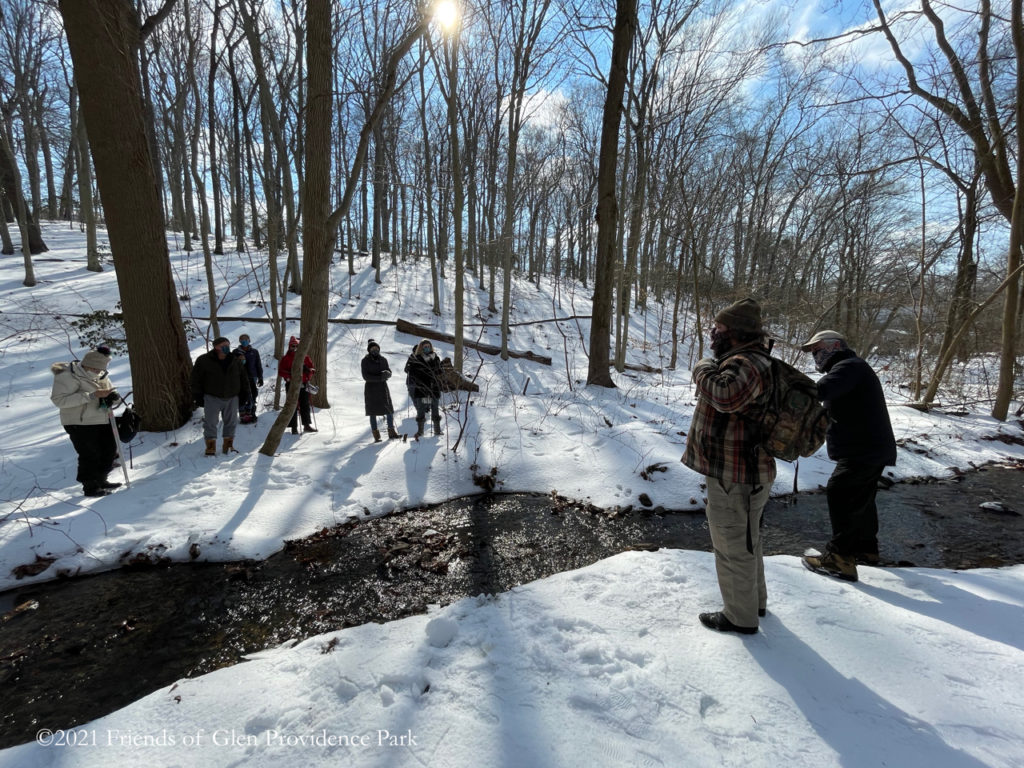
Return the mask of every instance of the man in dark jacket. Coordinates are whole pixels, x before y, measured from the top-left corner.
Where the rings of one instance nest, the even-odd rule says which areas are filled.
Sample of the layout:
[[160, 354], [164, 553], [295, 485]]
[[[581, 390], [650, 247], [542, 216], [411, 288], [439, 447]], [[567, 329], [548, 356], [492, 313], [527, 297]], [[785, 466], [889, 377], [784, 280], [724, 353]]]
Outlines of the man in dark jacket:
[[218, 416], [223, 420], [223, 453], [234, 451], [233, 440], [238, 422], [238, 405], [239, 395], [248, 385], [243, 357], [232, 354], [229, 340], [219, 336], [213, 343], [213, 349], [197, 358], [191, 374], [191, 390], [196, 407], [204, 407], [204, 435], [206, 447], [205, 456], [216, 455]]
[[722, 611], [699, 614], [699, 621], [710, 629], [750, 634], [757, 632], [760, 616], [765, 616], [767, 596], [763, 564], [760, 522], [776, 472], [775, 460], [761, 448], [755, 418], [771, 388], [771, 367], [763, 342], [760, 306], [749, 297], [724, 309], [716, 315], [710, 345], [715, 357], [700, 360], [691, 372], [698, 399], [687, 437], [683, 463], [706, 477], [707, 502], [706, 513], [714, 551], [717, 576], [724, 607]]
[[817, 333], [800, 347], [814, 356], [816, 369], [824, 374], [818, 382], [818, 395], [828, 410], [831, 421], [826, 438], [828, 456], [837, 463], [826, 488], [833, 535], [823, 556], [806, 556], [803, 563], [813, 571], [851, 581], [857, 581], [857, 561], [870, 564], [878, 563], [878, 518], [875, 500], [878, 484], [885, 467], [896, 464], [896, 445], [881, 384], [871, 367], [850, 348], [842, 335], [836, 331], [826, 330]]

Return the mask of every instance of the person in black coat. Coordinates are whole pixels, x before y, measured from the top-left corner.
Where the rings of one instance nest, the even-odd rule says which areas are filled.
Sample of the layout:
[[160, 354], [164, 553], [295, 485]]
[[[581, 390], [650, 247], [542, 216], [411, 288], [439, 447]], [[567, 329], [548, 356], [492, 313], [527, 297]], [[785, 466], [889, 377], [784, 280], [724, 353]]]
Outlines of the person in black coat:
[[875, 500], [878, 483], [886, 466], [895, 466], [897, 454], [895, 440], [882, 387], [872, 368], [849, 347], [844, 337], [836, 331], [826, 330], [813, 335], [801, 348], [813, 355], [817, 370], [824, 374], [817, 384], [818, 395], [828, 410], [831, 422], [826, 435], [827, 453], [837, 463], [826, 487], [833, 536], [826, 546], [826, 553], [819, 557], [804, 557], [804, 564], [813, 571], [852, 581], [857, 581], [856, 562], [874, 564], [878, 562], [878, 518]]
[[247, 377], [248, 377], [249, 389], [247, 398], [245, 392], [241, 393], [239, 405], [240, 415], [250, 415], [254, 422], [257, 402], [258, 389], [263, 386], [263, 370], [260, 353], [251, 344], [250, 336], [242, 333], [239, 338], [239, 345], [234, 354], [241, 352], [244, 358]]
[[433, 425], [433, 435], [442, 435], [439, 408], [442, 375], [440, 361], [434, 350], [430, 340], [423, 339], [408, 360], [405, 370], [410, 380], [410, 389], [417, 412], [416, 418], [417, 426], [416, 438], [423, 435], [427, 407], [430, 408]]
[[388, 439], [395, 439], [400, 436], [394, 428], [393, 415], [394, 409], [387, 381], [392, 375], [387, 359], [381, 355], [379, 343], [370, 338], [367, 348], [367, 355], [361, 360], [361, 371], [364, 382], [364, 396], [365, 412], [369, 419], [374, 442], [382, 441], [377, 422], [377, 416], [386, 416]]
[[198, 357], [193, 367], [191, 377], [191, 390], [196, 407], [204, 407], [204, 436], [206, 447], [205, 455], [211, 456], [216, 454], [216, 441], [219, 417], [223, 422], [223, 453], [236, 452], [233, 442], [238, 422], [238, 406], [239, 396], [243, 389], [249, 389], [245, 370], [244, 357], [232, 354], [229, 339], [219, 337], [212, 342], [213, 349]]

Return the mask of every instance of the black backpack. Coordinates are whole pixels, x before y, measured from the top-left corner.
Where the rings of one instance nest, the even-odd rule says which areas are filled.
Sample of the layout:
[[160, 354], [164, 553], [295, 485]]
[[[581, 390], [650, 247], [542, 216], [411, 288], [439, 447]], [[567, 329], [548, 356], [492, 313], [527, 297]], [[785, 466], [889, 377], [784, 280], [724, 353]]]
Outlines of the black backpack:
[[115, 416], [115, 422], [119, 438], [122, 443], [130, 443], [135, 437], [138, 434], [141, 422], [141, 418], [130, 405], [126, 405], [124, 411], [119, 415]]
[[760, 444], [769, 455], [787, 461], [793, 461], [801, 456], [811, 456], [823, 445], [829, 423], [828, 413], [819, 400], [816, 382], [787, 363], [770, 355], [770, 349], [759, 353], [768, 356], [772, 383], [771, 388], [758, 416], [753, 416], [758, 422], [761, 436]]

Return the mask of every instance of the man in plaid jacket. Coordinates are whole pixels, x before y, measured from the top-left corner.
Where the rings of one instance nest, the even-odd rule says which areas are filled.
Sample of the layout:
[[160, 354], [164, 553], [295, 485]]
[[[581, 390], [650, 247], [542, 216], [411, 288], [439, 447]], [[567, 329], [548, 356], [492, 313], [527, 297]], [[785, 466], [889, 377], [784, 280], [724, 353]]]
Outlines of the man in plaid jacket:
[[715, 357], [700, 360], [691, 373], [699, 397], [687, 437], [682, 463], [705, 476], [707, 491], [707, 515], [715, 557], [717, 576], [724, 606], [722, 611], [699, 614], [701, 623], [714, 630], [753, 634], [758, 630], [758, 618], [765, 615], [767, 599], [760, 532], [761, 516], [776, 474], [775, 460], [760, 447], [758, 422], [761, 408], [771, 389], [770, 364], [764, 348], [760, 305], [748, 297], [718, 312], [711, 335], [711, 349]]

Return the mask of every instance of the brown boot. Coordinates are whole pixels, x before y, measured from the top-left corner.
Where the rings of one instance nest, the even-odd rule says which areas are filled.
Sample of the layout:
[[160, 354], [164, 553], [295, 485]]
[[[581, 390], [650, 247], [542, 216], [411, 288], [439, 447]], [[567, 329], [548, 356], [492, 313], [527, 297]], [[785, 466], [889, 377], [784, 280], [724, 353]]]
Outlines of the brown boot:
[[374, 440], [374, 442], [381, 442], [382, 440], [380, 431], [376, 429], [372, 429], [372, 433]]
[[222, 453], [226, 454], [230, 452], [238, 452], [233, 446], [233, 437], [225, 437], [223, 440]]
[[833, 552], [828, 552], [821, 556], [806, 556], [802, 558], [804, 564], [810, 571], [854, 582], [858, 581], [858, 577], [855, 558], [851, 555], [844, 555]]
[[212, 439], [206, 439], [205, 442], [206, 446], [205, 455], [210, 456], [216, 455], [216, 438]]
[[388, 436], [389, 440], [392, 440], [400, 438], [400, 434], [392, 427], [388, 427]]

